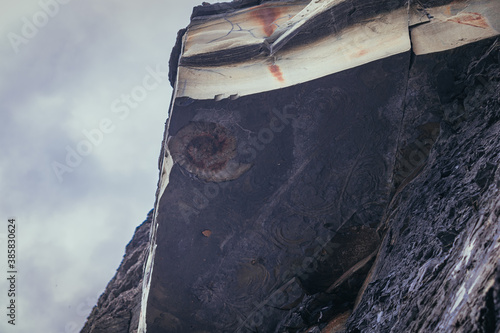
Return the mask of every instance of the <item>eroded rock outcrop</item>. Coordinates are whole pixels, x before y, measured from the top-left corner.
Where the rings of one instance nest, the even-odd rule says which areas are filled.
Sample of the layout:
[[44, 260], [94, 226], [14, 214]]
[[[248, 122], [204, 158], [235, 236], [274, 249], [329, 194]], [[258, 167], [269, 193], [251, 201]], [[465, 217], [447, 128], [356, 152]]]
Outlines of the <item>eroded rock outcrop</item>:
[[127, 244], [124, 257], [115, 275], [108, 284], [103, 294], [99, 297], [97, 305], [93, 308], [81, 332], [84, 333], [133, 333], [137, 332], [142, 292], [142, 281], [147, 253], [149, 246], [149, 236], [151, 227], [152, 211], [151, 211], [144, 222], [136, 228], [134, 235], [131, 241]]
[[[499, 41], [484, 43], [459, 50], [442, 58], [443, 66], [436, 74], [437, 92], [442, 91], [440, 98], [443, 102], [438, 110], [441, 116], [440, 133], [419, 175], [395, 194], [384, 222], [387, 233], [368, 285], [356, 310], [349, 320], [347, 332], [498, 332], [500, 328], [500, 93]], [[445, 74], [450, 78], [445, 87], [440, 83]], [[416, 75], [421, 68], [417, 65], [412, 72]]]
[[[499, 326], [500, 194], [499, 49], [500, 7], [497, 1], [482, 0], [464, 1], [431, 0], [423, 1], [247, 1], [196, 7], [189, 27], [180, 32], [170, 62], [174, 92], [160, 160], [160, 177], [147, 260], [139, 258], [145, 269], [140, 310], [137, 294], [129, 306], [131, 323], [116, 323], [126, 331], [136, 329], [141, 332], [291, 332], [496, 332]], [[112, 315], [112, 306], [104, 301], [92, 315]], [[136, 274], [124, 279], [138, 283]]]

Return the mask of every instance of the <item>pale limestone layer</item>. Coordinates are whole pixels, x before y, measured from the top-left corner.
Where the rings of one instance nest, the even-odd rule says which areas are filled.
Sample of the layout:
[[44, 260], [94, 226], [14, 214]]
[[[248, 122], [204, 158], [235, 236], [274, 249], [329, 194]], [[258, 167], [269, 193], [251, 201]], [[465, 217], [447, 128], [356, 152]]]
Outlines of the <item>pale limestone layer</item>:
[[376, 16], [356, 25], [347, 27], [339, 32], [310, 43], [280, 50], [305, 24], [343, 1], [341, 0], [316, 0], [309, 3], [270, 3], [240, 10], [230, 14], [205, 17], [191, 24], [185, 36], [182, 57], [186, 58], [239, 47], [263, 44], [267, 46], [271, 54], [251, 58], [246, 61], [218, 66], [180, 66], [177, 84], [177, 97], [188, 97], [196, 99], [221, 99], [233, 96], [242, 96], [281, 88], [312, 80], [407, 51], [412, 47], [416, 55], [443, 51], [498, 35], [500, 11], [500, 1], [490, 0], [457, 1], [445, 6], [416, 10], [416, 5]]
[[411, 34], [413, 50], [417, 55], [425, 54], [443, 51], [459, 47], [467, 44], [498, 35], [500, 22], [500, 1], [496, 0], [478, 0], [474, 1], [456, 1], [444, 6], [426, 9], [428, 13], [432, 18], [427, 23], [416, 26], [411, 29]]
[[192, 67], [180, 66], [177, 87], [177, 96], [198, 99], [226, 98], [232, 95], [242, 96], [281, 88], [312, 80], [373, 61], [384, 58], [410, 50], [410, 41], [408, 33], [408, 17], [406, 9], [401, 9], [396, 11], [378, 16], [367, 22], [346, 28], [339, 33], [309, 44], [293, 48], [276, 54], [272, 57], [261, 57], [242, 63], [213, 67]]
[[278, 29], [282, 29], [288, 27], [287, 23], [298, 13], [303, 9], [306, 3], [269, 3], [240, 10], [233, 13], [224, 15], [212, 16], [208, 19], [204, 17], [196, 19], [189, 25], [184, 44], [183, 57], [187, 57], [244, 46], [255, 45], [262, 43], [266, 38], [270, 36]]

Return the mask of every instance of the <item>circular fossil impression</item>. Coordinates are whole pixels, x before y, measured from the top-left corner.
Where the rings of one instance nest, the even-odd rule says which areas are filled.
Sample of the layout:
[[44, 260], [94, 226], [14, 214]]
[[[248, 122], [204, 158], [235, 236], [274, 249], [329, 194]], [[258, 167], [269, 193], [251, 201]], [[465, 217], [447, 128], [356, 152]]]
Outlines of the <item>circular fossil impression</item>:
[[229, 130], [222, 126], [211, 122], [201, 122], [192, 122], [184, 127], [173, 137], [168, 141], [168, 147], [173, 158], [174, 162], [178, 163], [188, 171], [196, 175], [201, 179], [208, 181], [218, 182], [235, 179], [249, 169], [250, 165], [240, 163], [234, 159], [237, 157], [236, 144], [236, 138]]

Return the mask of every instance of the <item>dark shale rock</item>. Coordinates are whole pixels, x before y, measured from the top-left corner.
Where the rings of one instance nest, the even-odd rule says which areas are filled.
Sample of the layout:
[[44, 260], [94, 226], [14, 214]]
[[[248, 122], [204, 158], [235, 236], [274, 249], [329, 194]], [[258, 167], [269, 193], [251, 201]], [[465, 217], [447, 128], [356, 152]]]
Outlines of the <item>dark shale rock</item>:
[[[446, 98], [441, 107], [443, 114], [440, 133], [420, 174], [395, 195], [386, 216], [385, 225], [387, 232], [369, 283], [360, 302], [348, 322], [346, 332], [498, 332], [500, 328], [500, 173], [500, 93], [499, 43], [468, 46], [454, 53], [448, 63], [453, 69], [453, 78], [449, 73], [447, 86], [462, 87], [452, 98]], [[464, 56], [475, 52], [474, 58]], [[437, 84], [441, 81], [438, 73]]]
[[146, 259], [149, 246], [149, 236], [150, 232], [152, 215], [153, 211], [150, 211], [145, 221], [136, 228], [134, 235], [131, 241], [127, 244], [124, 257], [115, 275], [108, 284], [104, 292], [99, 298], [97, 305], [93, 308], [84, 326], [80, 333], [133, 333], [137, 332], [142, 292], [142, 281], [144, 270], [144, 264]]

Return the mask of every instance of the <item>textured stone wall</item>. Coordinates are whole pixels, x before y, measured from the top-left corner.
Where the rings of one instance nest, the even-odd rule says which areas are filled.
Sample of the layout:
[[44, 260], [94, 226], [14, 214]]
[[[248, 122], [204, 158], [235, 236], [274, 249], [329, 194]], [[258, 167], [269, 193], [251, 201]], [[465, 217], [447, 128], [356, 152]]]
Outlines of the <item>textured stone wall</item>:
[[[397, 193], [392, 202], [385, 221], [387, 232], [368, 286], [357, 308], [349, 320], [347, 332], [498, 332], [500, 327], [500, 168], [500, 100], [499, 42], [476, 45], [456, 52], [448, 60], [449, 82], [443, 87], [443, 73], [434, 80], [444, 102], [438, 110], [442, 118], [441, 131], [420, 174]], [[477, 55], [468, 58], [472, 52]]]

